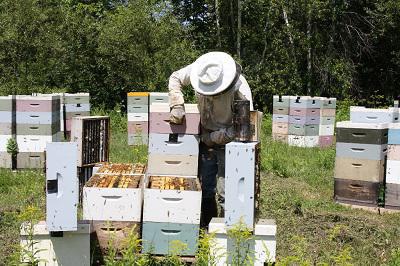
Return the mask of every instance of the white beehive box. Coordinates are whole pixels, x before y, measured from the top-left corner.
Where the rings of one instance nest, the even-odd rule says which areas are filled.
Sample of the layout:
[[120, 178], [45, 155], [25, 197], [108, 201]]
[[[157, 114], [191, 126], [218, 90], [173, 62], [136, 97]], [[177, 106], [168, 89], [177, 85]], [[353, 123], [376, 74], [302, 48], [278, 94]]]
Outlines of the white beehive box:
[[[31, 232], [29, 232], [30, 226], [25, 223], [21, 226], [20, 239], [20, 245], [23, 250], [26, 249], [33, 250], [35, 258], [40, 261], [38, 266], [65, 266], [69, 265], [90, 266], [90, 235], [91, 231], [89, 222], [79, 221], [78, 224], [77, 231], [67, 232], [63, 232], [63, 237], [52, 237], [46, 227], [46, 223], [43, 221], [34, 225]], [[27, 257], [21, 257], [22, 262], [28, 262]], [[34, 239], [29, 239], [31, 234]]]
[[201, 200], [201, 186], [196, 176], [175, 176], [171, 178], [181, 178], [191, 186], [191, 189], [180, 190], [179, 188], [169, 189], [164, 189], [156, 188], [152, 184], [154, 176], [149, 176], [148, 179], [149, 184], [145, 187], [144, 194], [143, 221], [146, 222], [172, 223], [195, 224], [200, 224]]
[[[140, 222], [141, 218], [143, 198], [143, 189], [144, 175], [97, 175], [92, 176], [83, 189], [83, 218], [87, 220], [102, 221], [125, 221]], [[128, 185], [132, 187], [124, 187], [124, 180], [128, 180], [125, 182], [133, 182]], [[101, 184], [102, 180], [108, 180]], [[111, 181], [117, 186], [112, 185]]]
[[249, 228], [253, 229], [255, 220], [255, 207], [256, 201], [255, 197], [256, 191], [256, 175], [258, 159], [258, 142], [245, 143], [237, 142], [231, 142], [226, 145], [225, 158], [226, 163], [225, 172], [225, 223], [228, 227], [238, 223], [241, 219]]
[[[248, 254], [252, 261], [254, 266], [261, 266], [266, 265], [263, 263], [273, 263], [276, 259], [276, 236], [277, 228], [274, 220], [259, 219], [261, 220], [256, 224], [253, 237], [245, 243], [240, 243], [245, 247], [249, 247]], [[221, 266], [232, 265], [232, 259], [235, 255], [236, 250], [232, 240], [228, 236], [226, 228], [224, 223], [223, 218], [213, 218], [209, 225], [209, 232], [215, 234], [215, 241], [210, 247], [210, 252], [213, 257], [216, 258], [216, 265]]]
[[77, 230], [77, 208], [79, 196], [79, 188], [77, 170], [77, 147], [76, 143], [66, 142], [60, 142], [56, 143], [48, 143], [47, 148], [46, 175], [46, 215], [47, 229], [50, 231], [73, 231]]

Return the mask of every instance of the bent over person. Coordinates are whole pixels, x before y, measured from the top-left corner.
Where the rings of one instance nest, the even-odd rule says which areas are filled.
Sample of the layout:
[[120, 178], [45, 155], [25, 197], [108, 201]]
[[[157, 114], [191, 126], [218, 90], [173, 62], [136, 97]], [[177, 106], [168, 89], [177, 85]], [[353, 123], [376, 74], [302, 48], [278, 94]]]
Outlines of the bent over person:
[[202, 226], [207, 226], [212, 218], [218, 216], [218, 211], [216, 203], [216, 192], [220, 210], [220, 216], [223, 216], [225, 195], [225, 181], [225, 145], [234, 139], [233, 120], [233, 105], [235, 100], [250, 100], [250, 109], [253, 110], [251, 92], [248, 84], [246, 80], [241, 74], [242, 67], [229, 55], [223, 52], [212, 52], [204, 54], [193, 63], [173, 73], [169, 79], [169, 103], [171, 110], [170, 123], [182, 124], [185, 116], [184, 101], [182, 90], [183, 87], [190, 84], [194, 88], [200, 113], [201, 133], [201, 138], [199, 160], [199, 175], [202, 187], [202, 205], [201, 209], [202, 215], [201, 222]]

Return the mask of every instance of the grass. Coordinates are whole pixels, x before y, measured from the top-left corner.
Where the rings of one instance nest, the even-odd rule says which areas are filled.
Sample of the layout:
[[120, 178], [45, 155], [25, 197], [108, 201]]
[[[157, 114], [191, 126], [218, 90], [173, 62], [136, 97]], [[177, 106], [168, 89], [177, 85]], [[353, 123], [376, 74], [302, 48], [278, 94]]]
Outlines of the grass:
[[[333, 203], [333, 173], [335, 154], [334, 148], [323, 149], [290, 147], [285, 144], [273, 142], [271, 138], [271, 117], [267, 115], [263, 124], [262, 151], [262, 174], [260, 218], [275, 218], [278, 226], [277, 243], [277, 259], [281, 265], [400, 265], [400, 214], [387, 214], [381, 215], [361, 210], [354, 210]], [[29, 206], [41, 209], [40, 216], [44, 219], [45, 205], [45, 179], [41, 171], [20, 171], [16, 173], [6, 170], [0, 170], [0, 265], [12, 265], [12, 254], [19, 242], [19, 227], [22, 215]], [[127, 146], [126, 117], [115, 110], [110, 112], [112, 132], [110, 161], [115, 162], [132, 162], [145, 159], [146, 147], [135, 148]], [[342, 119], [346, 119], [345, 112], [339, 111]], [[96, 110], [95, 114], [105, 114], [100, 110]]]

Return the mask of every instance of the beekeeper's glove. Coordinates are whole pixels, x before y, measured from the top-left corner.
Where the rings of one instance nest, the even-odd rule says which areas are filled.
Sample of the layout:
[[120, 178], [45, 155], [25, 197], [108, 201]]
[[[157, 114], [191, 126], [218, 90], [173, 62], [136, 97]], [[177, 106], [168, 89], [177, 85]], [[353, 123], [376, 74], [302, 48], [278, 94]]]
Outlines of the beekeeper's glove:
[[170, 114], [170, 123], [175, 124], [182, 124], [184, 120], [185, 114], [184, 106], [182, 105], [176, 105], [172, 107]]
[[221, 145], [224, 145], [232, 141], [233, 140], [235, 135], [233, 126], [228, 128], [224, 128], [210, 133], [210, 139], [213, 143]]

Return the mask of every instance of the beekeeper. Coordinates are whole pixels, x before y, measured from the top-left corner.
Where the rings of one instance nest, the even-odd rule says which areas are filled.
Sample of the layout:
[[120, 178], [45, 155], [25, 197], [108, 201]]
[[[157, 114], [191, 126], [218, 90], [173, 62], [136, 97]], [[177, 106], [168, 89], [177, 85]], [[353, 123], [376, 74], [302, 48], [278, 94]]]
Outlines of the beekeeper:
[[245, 78], [241, 74], [242, 68], [229, 54], [222, 52], [210, 52], [201, 56], [193, 63], [177, 71], [173, 72], [169, 79], [169, 103], [171, 110], [170, 123], [179, 124], [183, 124], [185, 115], [184, 100], [182, 88], [190, 84], [194, 88], [200, 113], [201, 129], [201, 135], [199, 167], [199, 175], [202, 187], [202, 226], [208, 225], [212, 217], [218, 217], [218, 212], [216, 201], [216, 192], [220, 209], [219, 216], [223, 216], [225, 191], [225, 145], [233, 140], [234, 136], [233, 123], [233, 106], [234, 100], [242, 100], [246, 99], [250, 101], [250, 109], [253, 109], [251, 93], [249, 86]]

